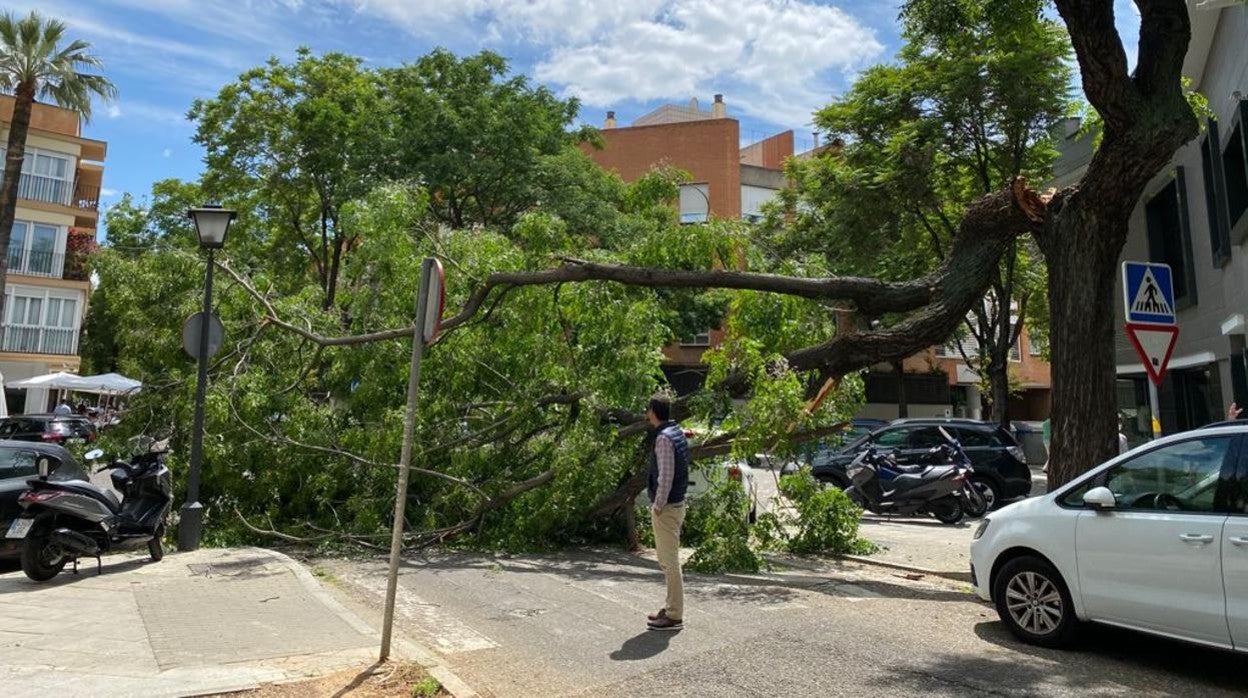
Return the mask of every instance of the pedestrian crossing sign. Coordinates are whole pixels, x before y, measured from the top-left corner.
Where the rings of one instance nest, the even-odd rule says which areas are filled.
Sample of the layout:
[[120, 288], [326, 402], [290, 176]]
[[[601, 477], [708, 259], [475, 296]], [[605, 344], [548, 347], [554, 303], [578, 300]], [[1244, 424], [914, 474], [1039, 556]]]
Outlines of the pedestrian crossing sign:
[[1125, 316], [1128, 323], [1142, 323], [1172, 325], [1176, 323], [1175, 306], [1171, 267], [1158, 263], [1124, 262], [1122, 266]]

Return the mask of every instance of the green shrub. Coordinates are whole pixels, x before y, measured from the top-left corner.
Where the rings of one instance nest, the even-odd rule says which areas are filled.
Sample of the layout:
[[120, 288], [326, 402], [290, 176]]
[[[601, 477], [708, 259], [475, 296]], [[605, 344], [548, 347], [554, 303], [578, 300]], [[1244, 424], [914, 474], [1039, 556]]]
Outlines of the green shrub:
[[787, 538], [786, 547], [788, 551], [797, 554], [827, 553], [838, 554], [868, 554], [875, 551], [875, 545], [857, 535], [862, 511], [841, 489], [822, 486], [810, 473], [807, 468], [798, 473], [785, 476], [780, 480], [780, 491], [793, 502], [797, 512], [791, 523], [796, 530], [795, 534]]

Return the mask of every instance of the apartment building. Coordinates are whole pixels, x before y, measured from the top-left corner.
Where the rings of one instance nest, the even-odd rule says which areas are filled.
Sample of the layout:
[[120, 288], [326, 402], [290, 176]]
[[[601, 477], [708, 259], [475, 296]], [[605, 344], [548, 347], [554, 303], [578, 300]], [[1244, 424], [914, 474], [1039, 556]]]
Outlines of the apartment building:
[[[664, 105], [634, 120], [629, 126], [619, 126], [613, 111], [608, 111], [602, 132], [605, 148], [582, 147], [585, 153], [603, 168], [615, 172], [628, 183], [659, 167], [675, 167], [689, 172], [692, 180], [679, 188], [679, 214], [682, 224], [704, 223], [711, 218], [755, 220], [761, 218], [763, 205], [775, 197], [786, 184], [782, 169], [785, 159], [794, 154], [794, 134], [791, 130], [778, 133], [743, 147], [739, 121], [729, 116], [723, 96], [716, 94], [709, 109], [701, 109], [695, 97], [686, 105]], [[722, 333], [716, 328], [708, 328], [663, 349], [666, 358], [664, 369], [673, 387], [682, 394], [700, 387], [706, 371], [701, 359], [703, 352], [720, 341]]]
[[[723, 96], [716, 94], [709, 109], [702, 109], [695, 98], [685, 105], [664, 105], [622, 127], [613, 111], [607, 112], [602, 134], [606, 146], [600, 149], [583, 146], [584, 152], [603, 168], [614, 171], [625, 181], [633, 181], [657, 167], [672, 166], [689, 172], [692, 180], [681, 187], [678, 205], [682, 223], [703, 223], [711, 217], [755, 221], [761, 218], [763, 206], [788, 185], [782, 169], [788, 157], [808, 157], [834, 145], [827, 144], [796, 153], [793, 130], [772, 134], [742, 147], [741, 124], [729, 115]], [[969, 370], [956, 346], [932, 348], [906, 360], [900, 378], [890, 365], [875, 366], [866, 375], [867, 402], [860, 416], [887, 419], [898, 418], [902, 401], [909, 416], [963, 416], [979, 418], [983, 412], [978, 376]], [[1040, 350], [1024, 333], [1011, 368], [1023, 390], [1008, 409], [1012, 419], [1043, 419], [1048, 415], [1049, 365], [1040, 358]], [[705, 349], [718, 344], [723, 334], [716, 328], [709, 329], [664, 348], [666, 375], [676, 390], [683, 393], [699, 388], [705, 373], [701, 358]], [[976, 349], [968, 344], [967, 355], [974, 356]]]
[[[76, 372], [80, 366], [79, 340], [90, 291], [86, 255], [94, 249], [106, 143], [82, 137], [80, 116], [74, 111], [37, 103], [32, 114], [7, 263], [4, 316], [0, 331], [0, 370], [4, 384], [56, 371]], [[45, 390], [6, 390], [4, 394], [10, 413], [47, 411], [52, 396]], [[14, 105], [13, 97], [0, 94], [0, 153], [4, 152]]]

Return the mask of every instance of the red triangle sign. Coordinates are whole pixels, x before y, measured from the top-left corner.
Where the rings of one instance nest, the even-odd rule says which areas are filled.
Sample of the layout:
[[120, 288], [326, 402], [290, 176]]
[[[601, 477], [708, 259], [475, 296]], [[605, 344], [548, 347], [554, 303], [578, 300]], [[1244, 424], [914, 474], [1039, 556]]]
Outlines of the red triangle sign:
[[1179, 331], [1177, 326], [1134, 323], [1127, 323], [1126, 330], [1128, 338], [1140, 357], [1151, 381], [1159, 386], [1163, 380], [1176, 343]]

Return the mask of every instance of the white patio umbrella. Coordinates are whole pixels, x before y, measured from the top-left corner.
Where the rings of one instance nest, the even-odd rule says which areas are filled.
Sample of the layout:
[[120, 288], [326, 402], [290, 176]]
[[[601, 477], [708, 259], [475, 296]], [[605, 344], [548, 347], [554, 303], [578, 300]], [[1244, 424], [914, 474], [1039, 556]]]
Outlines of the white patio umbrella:
[[13, 382], [7, 385], [11, 388], [26, 389], [75, 390], [75, 382], [80, 380], [80, 376], [64, 372], [55, 372]]
[[132, 379], [117, 373], [107, 373], [92, 376], [74, 377], [73, 385], [70, 389], [79, 392], [93, 393], [107, 395], [119, 395], [137, 392], [142, 389], [142, 382]]

